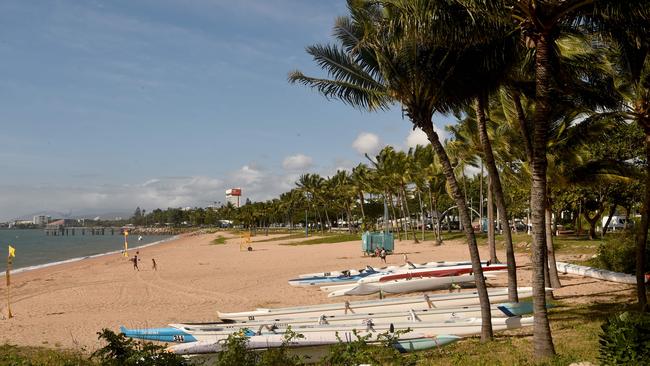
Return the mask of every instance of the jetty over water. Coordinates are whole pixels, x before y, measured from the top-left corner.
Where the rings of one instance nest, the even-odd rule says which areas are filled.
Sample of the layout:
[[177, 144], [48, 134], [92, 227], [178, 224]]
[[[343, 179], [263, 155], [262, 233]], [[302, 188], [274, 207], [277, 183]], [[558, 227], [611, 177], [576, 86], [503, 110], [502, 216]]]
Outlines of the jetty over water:
[[100, 226], [73, 226], [78, 222], [75, 220], [69, 220], [61, 219], [47, 224], [44, 230], [47, 236], [64, 236], [69, 235], [73, 236], [78, 235], [123, 235], [124, 230], [128, 230], [131, 228], [122, 227]]

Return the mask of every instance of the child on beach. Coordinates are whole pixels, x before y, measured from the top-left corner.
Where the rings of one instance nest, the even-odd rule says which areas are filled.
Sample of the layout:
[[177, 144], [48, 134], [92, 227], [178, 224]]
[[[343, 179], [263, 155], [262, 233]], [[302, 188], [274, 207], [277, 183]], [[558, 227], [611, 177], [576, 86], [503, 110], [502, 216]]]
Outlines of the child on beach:
[[138, 264], [139, 258], [138, 259], [139, 251], [137, 251], [132, 260], [133, 262], [134, 270], [139, 270]]
[[157, 271], [157, 266], [156, 262], [154, 258], [152, 258], [152, 269], [155, 271]]
[[381, 259], [382, 262], [385, 263], [386, 263], [386, 254], [387, 254], [384, 248], [382, 248], [379, 255]]

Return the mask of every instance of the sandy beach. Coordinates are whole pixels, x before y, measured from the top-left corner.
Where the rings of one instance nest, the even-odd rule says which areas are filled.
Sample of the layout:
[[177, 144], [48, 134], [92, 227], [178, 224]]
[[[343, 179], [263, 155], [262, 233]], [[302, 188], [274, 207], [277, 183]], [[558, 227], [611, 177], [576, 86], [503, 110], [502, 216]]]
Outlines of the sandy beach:
[[[366, 265], [381, 266], [379, 258], [363, 257], [358, 241], [344, 243], [292, 246], [280, 245], [292, 241], [283, 239], [281, 234], [267, 236], [259, 235], [253, 238], [253, 252], [240, 251], [240, 239], [227, 232], [215, 234], [189, 235], [166, 243], [140, 249], [140, 271], [135, 271], [131, 262], [119, 254], [114, 254], [12, 275], [12, 303], [13, 319], [0, 319], [0, 343], [80, 349], [91, 352], [101, 346], [96, 333], [105, 327], [117, 331], [120, 325], [131, 327], [158, 327], [174, 322], [215, 320], [217, 311], [241, 311], [256, 308], [344, 301], [342, 298], [330, 299], [317, 288], [296, 288], [288, 285], [287, 280], [303, 273], [350, 268], [361, 268]], [[554, 292], [557, 298], [574, 302], [631, 301], [633, 286], [565, 275], [560, 275], [564, 287]], [[396, 242], [396, 255], [388, 256], [388, 264], [403, 264], [403, 253], [408, 253], [409, 261], [420, 262], [440, 260], [465, 260], [469, 258], [467, 247], [462, 241], [447, 241], [437, 248], [432, 242], [413, 243], [409, 241]], [[530, 277], [527, 254], [517, 255], [520, 286], [528, 286]], [[506, 285], [505, 273], [489, 280], [490, 287], [498, 287]], [[219, 235], [229, 238], [226, 244], [218, 245], [209, 244]], [[5, 284], [2, 280], [3, 301], [0, 311], [6, 317]], [[481, 247], [482, 259], [487, 257], [487, 247]], [[157, 261], [158, 271], [152, 269], [152, 257]], [[505, 253], [498, 253], [503, 261]]]

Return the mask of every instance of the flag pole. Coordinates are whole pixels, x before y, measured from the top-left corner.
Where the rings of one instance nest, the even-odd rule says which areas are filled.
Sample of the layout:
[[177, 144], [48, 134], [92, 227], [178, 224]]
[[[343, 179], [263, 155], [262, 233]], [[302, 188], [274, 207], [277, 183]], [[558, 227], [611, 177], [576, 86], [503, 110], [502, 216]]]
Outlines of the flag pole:
[[128, 245], [127, 238], [129, 234], [128, 235], [128, 230], [125, 229], [123, 232], [124, 236], [124, 256], [127, 257], [128, 257]]
[[11, 311], [10, 290], [10, 277], [11, 267], [12, 263], [11, 256], [8, 256], [7, 259], [6, 279], [7, 289], [7, 300], [8, 318], [12, 318], [13, 316]]

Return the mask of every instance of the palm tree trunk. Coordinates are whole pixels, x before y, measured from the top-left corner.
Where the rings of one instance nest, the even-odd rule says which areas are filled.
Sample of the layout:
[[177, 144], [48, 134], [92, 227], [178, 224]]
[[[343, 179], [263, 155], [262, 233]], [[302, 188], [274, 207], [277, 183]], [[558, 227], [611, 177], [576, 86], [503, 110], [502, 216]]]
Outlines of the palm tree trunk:
[[496, 249], [495, 237], [494, 216], [494, 206], [492, 190], [492, 185], [489, 177], [488, 176], [487, 208], [487, 226], [488, 246], [490, 254], [490, 261], [493, 263], [499, 263], [497, 256]]
[[[395, 223], [396, 223], [395, 228], [397, 232], [398, 240], [402, 240], [400, 231], [399, 227], [399, 223], [398, 223], [394, 205], [392, 196], [389, 192], [387, 196], [388, 197], [390, 204], [391, 209]], [[391, 223], [391, 228], [392, 226], [392, 221]]]
[[365, 223], [365, 217], [364, 204], [364, 200], [363, 191], [359, 190], [360, 207], [361, 211], [362, 219], [362, 223]]
[[332, 225], [329, 217], [328, 212], [327, 206], [325, 206], [325, 213], [326, 219], [328, 226], [328, 231], [332, 232], [331, 231]]
[[421, 237], [423, 242], [425, 239], [425, 224], [424, 211], [422, 203], [421, 193], [418, 187], [418, 198], [420, 210], [421, 226], [421, 230], [422, 235]]
[[493, 339], [493, 334], [491, 320], [490, 301], [487, 293], [487, 289], [481, 265], [479, 253], [475, 235], [471, 225], [469, 211], [455, 175], [449, 158], [437, 134], [434, 130], [432, 120], [424, 120], [416, 121], [418, 126], [425, 132], [434, 150], [440, 161], [444, 173], [450, 188], [454, 200], [458, 206], [459, 214], [468, 245], [469, 252], [472, 264], [472, 270], [476, 278], [475, 280], [480, 303], [482, 317], [481, 340], [484, 342]]
[[321, 211], [316, 208], [316, 210], [319, 220], [319, 225], [321, 230], [321, 234], [324, 234], [324, 227], [322, 217], [320, 212]]
[[407, 221], [408, 225], [410, 228], [412, 232], [413, 237], [416, 244], [420, 242], [419, 241], [416, 234], [416, 230], [414, 225], [413, 224], [411, 219], [410, 210], [408, 206], [407, 195], [404, 185], [403, 183], [401, 187], [402, 191], [402, 193], [405, 209], [406, 207]]
[[547, 263], [548, 261], [549, 279], [550, 287], [554, 289], [561, 288], [561, 284], [558, 273], [557, 268], [554, 252], [552, 229], [551, 227], [552, 217], [550, 206], [550, 203], [547, 208], [545, 213], [546, 235]]
[[407, 223], [405, 220], [405, 216], [406, 216], [404, 207], [403, 203], [402, 194], [400, 189], [398, 189], [397, 196], [399, 212], [400, 212], [402, 221], [402, 228], [405, 234], [405, 239], [409, 241], [409, 233]]
[[[636, 278], [637, 296], [640, 310], [645, 311], [648, 306], [645, 281], [646, 255], [646, 243], [648, 234], [650, 207], [650, 163], [647, 166], [645, 188], [645, 196], [641, 211], [642, 218], [637, 233], [636, 243], [637, 247], [636, 254]], [[643, 124], [645, 135], [645, 143], [646, 161], [650, 162], [650, 127], [650, 123]]]
[[616, 211], [617, 205], [616, 203], [613, 203], [609, 211], [609, 215], [607, 220], [605, 224], [602, 229], [602, 235], [604, 236], [608, 230], [609, 225]]
[[503, 190], [493, 154], [490, 140], [487, 131], [487, 124], [484, 112], [485, 110], [485, 102], [483, 97], [479, 96], [476, 100], [476, 111], [481, 143], [484, 154], [484, 158], [488, 172], [489, 180], [492, 186], [491, 193], [495, 196], [497, 208], [499, 215], [505, 238], [506, 255], [508, 271], [508, 279], [509, 301], [514, 302], [518, 302], [516, 263], [515, 261], [514, 250], [508, 217]]
[[[442, 243], [440, 229], [440, 222], [439, 213], [437, 210], [437, 201], [432, 192], [431, 188], [429, 183], [428, 188], [431, 207], [432, 229], [435, 234], [435, 239], [436, 245], [441, 245]], [[433, 222], [434, 212], [435, 212], [436, 223], [434, 227]]]
[[529, 132], [526, 122], [526, 117], [523, 108], [521, 104], [521, 99], [519, 91], [513, 91], [512, 95], [515, 106], [517, 116], [517, 120], [519, 124], [520, 129], [524, 139], [524, 146], [526, 155], [529, 163], [532, 162], [532, 148], [530, 138], [530, 130]]
[[536, 106], [534, 114], [534, 128], [532, 142], [533, 153], [531, 164], [532, 168], [531, 201], [531, 214], [533, 229], [532, 262], [532, 276], [534, 319], [533, 342], [535, 358], [540, 359], [553, 356], [555, 353], [546, 305], [546, 299], [544, 275], [545, 262], [545, 227], [546, 189], [546, 178], [547, 160], [546, 153], [547, 133], [551, 109], [551, 53], [552, 41], [548, 34], [541, 34], [537, 40], [536, 45], [535, 63], [536, 77], [535, 83], [536, 87]]
[[349, 233], [353, 233], [351, 221], [352, 216], [349, 202], [346, 202], [346, 213], [347, 217], [348, 229]]

